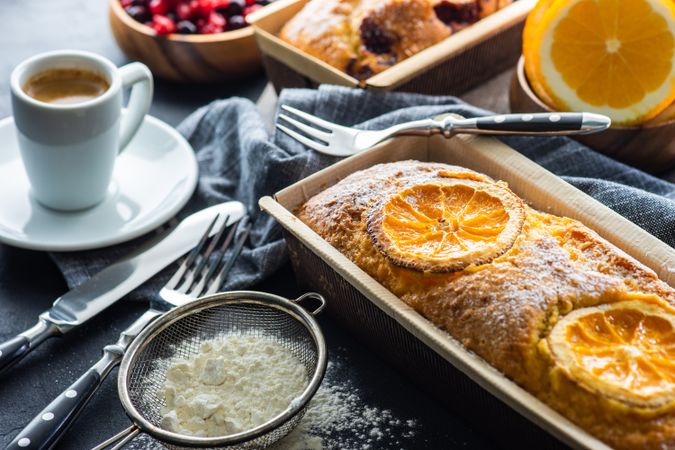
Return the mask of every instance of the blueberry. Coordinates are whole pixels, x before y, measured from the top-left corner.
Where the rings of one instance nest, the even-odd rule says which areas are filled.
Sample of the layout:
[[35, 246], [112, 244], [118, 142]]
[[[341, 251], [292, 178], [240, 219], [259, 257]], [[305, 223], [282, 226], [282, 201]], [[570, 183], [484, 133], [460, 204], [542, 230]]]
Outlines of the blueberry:
[[231, 0], [227, 8], [225, 8], [225, 14], [228, 16], [232, 16], [241, 15], [243, 11], [246, 6], [246, 0]]
[[377, 54], [381, 54], [389, 52], [392, 46], [397, 40], [397, 36], [389, 31], [383, 29], [378, 25], [369, 17], [365, 17], [362, 22], [360, 28], [360, 34], [362, 42], [368, 51]]
[[120, 2], [125, 9], [128, 7], [133, 6], [147, 6], [147, 0], [120, 0]]
[[434, 9], [437, 16], [441, 21], [448, 25], [455, 23], [475, 23], [479, 18], [479, 11], [477, 3], [452, 3], [446, 0], [443, 0], [434, 6]]
[[270, 0], [256, 0], [255, 3], [260, 5], [265, 6], [269, 4], [270, 4]]
[[145, 6], [129, 6], [124, 9], [132, 18], [139, 22], [144, 23], [151, 20], [152, 16], [149, 11]]
[[193, 34], [197, 33], [198, 30], [196, 25], [192, 22], [188, 20], [184, 20], [177, 23], [177, 32], [180, 34]]
[[247, 25], [244, 17], [240, 15], [232, 15], [228, 20], [228, 30], [233, 30], [243, 28]]
[[165, 15], [175, 23], [179, 22], [178, 21], [178, 18], [176, 14], [174, 12], [170, 12]]

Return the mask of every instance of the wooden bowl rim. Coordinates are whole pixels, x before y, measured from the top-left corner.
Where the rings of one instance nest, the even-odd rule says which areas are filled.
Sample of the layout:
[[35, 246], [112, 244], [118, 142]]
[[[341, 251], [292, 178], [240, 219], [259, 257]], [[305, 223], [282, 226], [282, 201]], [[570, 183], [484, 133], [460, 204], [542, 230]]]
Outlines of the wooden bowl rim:
[[[544, 110], [548, 112], [560, 112], [553, 109], [540, 99], [531, 87], [524, 69], [524, 56], [521, 54], [516, 67], [516, 76], [520, 89], [535, 103]], [[649, 129], [660, 128], [668, 126], [675, 125], [675, 118], [674, 118], [667, 121], [636, 126], [618, 126], [612, 125], [609, 129], [618, 130], [635, 131], [643, 129]]]
[[126, 27], [131, 29], [150, 38], [157, 39], [162, 39], [174, 42], [182, 42], [195, 44], [224, 42], [236, 40], [253, 36], [253, 29], [250, 25], [242, 29], [213, 34], [204, 34], [186, 35], [174, 33], [164, 36], [160, 36], [154, 33], [151, 28], [138, 22], [129, 16], [122, 7], [119, 0], [109, 0], [110, 10]]

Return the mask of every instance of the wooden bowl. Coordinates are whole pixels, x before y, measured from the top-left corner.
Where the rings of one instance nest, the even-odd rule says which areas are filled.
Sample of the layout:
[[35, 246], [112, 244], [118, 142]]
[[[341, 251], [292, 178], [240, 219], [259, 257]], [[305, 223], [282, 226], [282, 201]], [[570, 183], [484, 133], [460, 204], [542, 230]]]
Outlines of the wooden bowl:
[[252, 27], [217, 34], [197, 35], [172, 34], [167, 36], [157, 36], [152, 29], [136, 21], [125, 12], [118, 0], [109, 0], [109, 18], [113, 34], [119, 46], [129, 59], [141, 61], [146, 64], [157, 77], [182, 82], [216, 82], [240, 78], [255, 72], [261, 69], [261, 58], [256, 44]]
[[[631, 165], [650, 172], [662, 172], [675, 166], [675, 119], [671, 119], [655, 123], [651, 122], [638, 126], [613, 126], [604, 132], [588, 135], [574, 136], [576, 140], [599, 152]], [[524, 60], [521, 56], [512, 79], [509, 96], [510, 108], [512, 112], [540, 112], [553, 110], [538, 97], [529, 85], [524, 68]]]

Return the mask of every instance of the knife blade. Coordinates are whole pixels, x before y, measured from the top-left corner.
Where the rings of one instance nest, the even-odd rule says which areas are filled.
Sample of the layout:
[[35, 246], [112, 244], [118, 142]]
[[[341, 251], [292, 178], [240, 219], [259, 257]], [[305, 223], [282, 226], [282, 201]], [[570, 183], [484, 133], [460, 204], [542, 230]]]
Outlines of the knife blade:
[[234, 223], [245, 215], [245, 207], [241, 202], [233, 201], [218, 204], [195, 213], [181, 221], [177, 226], [166, 233], [159, 242], [153, 241], [149, 247], [107, 267], [89, 279], [55, 300], [52, 307], [41, 314], [36, 325], [4, 343], [0, 344], [0, 375], [48, 338], [62, 335], [92, 318], [156, 274], [194, 247], [202, 236], [204, 231], [217, 214], [228, 217], [228, 223]]

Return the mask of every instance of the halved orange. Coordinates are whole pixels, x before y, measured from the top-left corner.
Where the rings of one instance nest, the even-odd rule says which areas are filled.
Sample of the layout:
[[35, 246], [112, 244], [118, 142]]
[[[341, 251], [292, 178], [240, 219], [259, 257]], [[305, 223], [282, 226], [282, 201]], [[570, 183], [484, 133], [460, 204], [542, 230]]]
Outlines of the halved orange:
[[520, 232], [524, 221], [525, 211], [522, 201], [505, 186], [492, 182], [484, 182], [465, 179], [447, 179], [426, 182], [405, 187], [372, 207], [367, 218], [367, 228], [371, 239], [380, 252], [394, 264], [420, 271], [439, 272], [458, 271], [472, 264], [477, 265], [487, 263], [507, 251], [513, 244]]
[[535, 37], [540, 27], [540, 24], [545, 14], [551, 6], [556, 0], [539, 0], [528, 14], [523, 33], [523, 55], [526, 73], [530, 84], [539, 98], [547, 105], [553, 107], [554, 102], [551, 95], [547, 92], [547, 88], [541, 83], [537, 77], [529, 75], [535, 73], [535, 63], [538, 59], [537, 52], [537, 47], [535, 47]]
[[532, 22], [525, 39], [526, 71], [533, 88], [545, 100], [548, 96], [558, 110], [590, 111], [609, 115], [616, 124], [633, 124], [643, 122], [657, 115], [675, 100], [675, 3], [671, 0], [554, 0], [537, 23]]
[[675, 401], [675, 316], [672, 310], [658, 303], [639, 300], [627, 300], [614, 303], [578, 309], [568, 314], [553, 327], [548, 339], [551, 352], [556, 362], [571, 378], [587, 388], [610, 398], [635, 406], [646, 408], [658, 408]]

